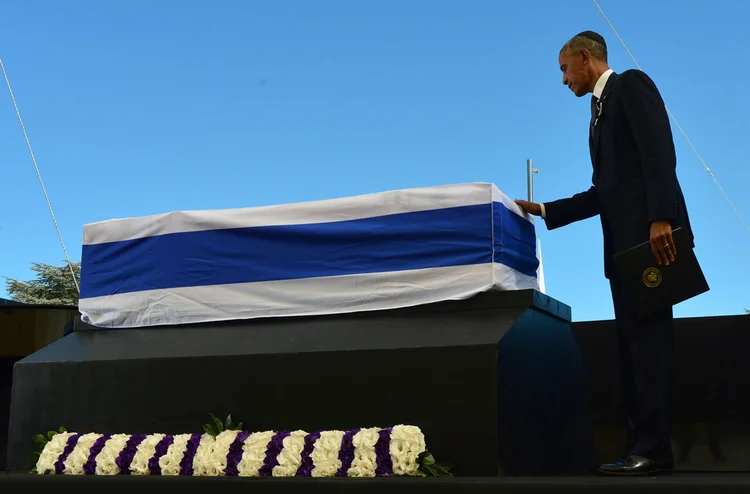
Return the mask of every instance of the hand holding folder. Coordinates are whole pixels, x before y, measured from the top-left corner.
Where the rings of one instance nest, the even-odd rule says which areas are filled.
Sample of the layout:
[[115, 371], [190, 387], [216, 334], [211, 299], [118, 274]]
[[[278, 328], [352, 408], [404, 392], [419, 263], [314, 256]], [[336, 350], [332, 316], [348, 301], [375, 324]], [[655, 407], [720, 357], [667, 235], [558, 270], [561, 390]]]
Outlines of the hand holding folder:
[[676, 248], [673, 237], [673, 233], [669, 221], [658, 221], [651, 224], [650, 239], [651, 249], [658, 265], [668, 265], [675, 260]]
[[673, 245], [677, 253], [669, 264], [658, 264], [650, 240], [641, 244], [616, 254], [613, 259], [617, 270], [623, 281], [629, 303], [638, 317], [644, 317], [660, 309], [672, 306], [708, 291], [709, 287], [691, 245], [686, 230], [677, 227], [672, 233]]

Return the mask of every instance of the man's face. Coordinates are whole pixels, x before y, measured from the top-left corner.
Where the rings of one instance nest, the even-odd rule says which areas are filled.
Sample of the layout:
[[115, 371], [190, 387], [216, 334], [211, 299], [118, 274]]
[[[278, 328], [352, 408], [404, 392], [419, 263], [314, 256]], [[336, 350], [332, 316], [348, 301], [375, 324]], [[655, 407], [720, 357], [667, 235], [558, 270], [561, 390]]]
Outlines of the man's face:
[[593, 90], [593, 86], [588, 68], [590, 57], [586, 51], [582, 50], [577, 52], [562, 52], [559, 57], [559, 65], [563, 75], [562, 82], [578, 97], [582, 97]]

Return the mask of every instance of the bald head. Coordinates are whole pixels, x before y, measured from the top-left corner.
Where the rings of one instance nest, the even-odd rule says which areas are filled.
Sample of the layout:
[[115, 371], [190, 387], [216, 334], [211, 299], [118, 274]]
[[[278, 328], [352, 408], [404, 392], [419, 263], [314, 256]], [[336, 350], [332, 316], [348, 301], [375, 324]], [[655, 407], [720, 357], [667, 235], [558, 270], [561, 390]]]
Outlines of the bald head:
[[592, 92], [597, 81], [604, 72], [609, 69], [607, 62], [607, 49], [605, 39], [600, 35], [592, 31], [585, 31], [578, 34], [565, 43], [560, 51], [559, 58], [559, 65], [563, 75], [563, 82], [576, 96], [580, 97]]

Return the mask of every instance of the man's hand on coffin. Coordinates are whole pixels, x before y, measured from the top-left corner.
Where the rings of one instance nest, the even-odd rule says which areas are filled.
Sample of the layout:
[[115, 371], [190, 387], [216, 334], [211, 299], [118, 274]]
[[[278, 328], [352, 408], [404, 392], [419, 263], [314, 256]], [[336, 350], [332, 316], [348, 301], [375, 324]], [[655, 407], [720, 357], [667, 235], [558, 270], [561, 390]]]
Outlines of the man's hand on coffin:
[[541, 216], [542, 212], [540, 204], [530, 202], [522, 200], [515, 200], [514, 202], [523, 210], [527, 213], [537, 216]]

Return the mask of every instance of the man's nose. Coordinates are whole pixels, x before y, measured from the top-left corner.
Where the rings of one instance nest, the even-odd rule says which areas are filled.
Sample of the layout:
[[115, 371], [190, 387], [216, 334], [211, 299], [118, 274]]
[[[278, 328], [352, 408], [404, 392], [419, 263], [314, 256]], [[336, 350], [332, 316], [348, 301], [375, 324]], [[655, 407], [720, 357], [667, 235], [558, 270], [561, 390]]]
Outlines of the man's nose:
[[566, 76], [564, 75], [563, 74], [562, 80], [563, 84], [567, 86], [568, 84], [568, 80]]

